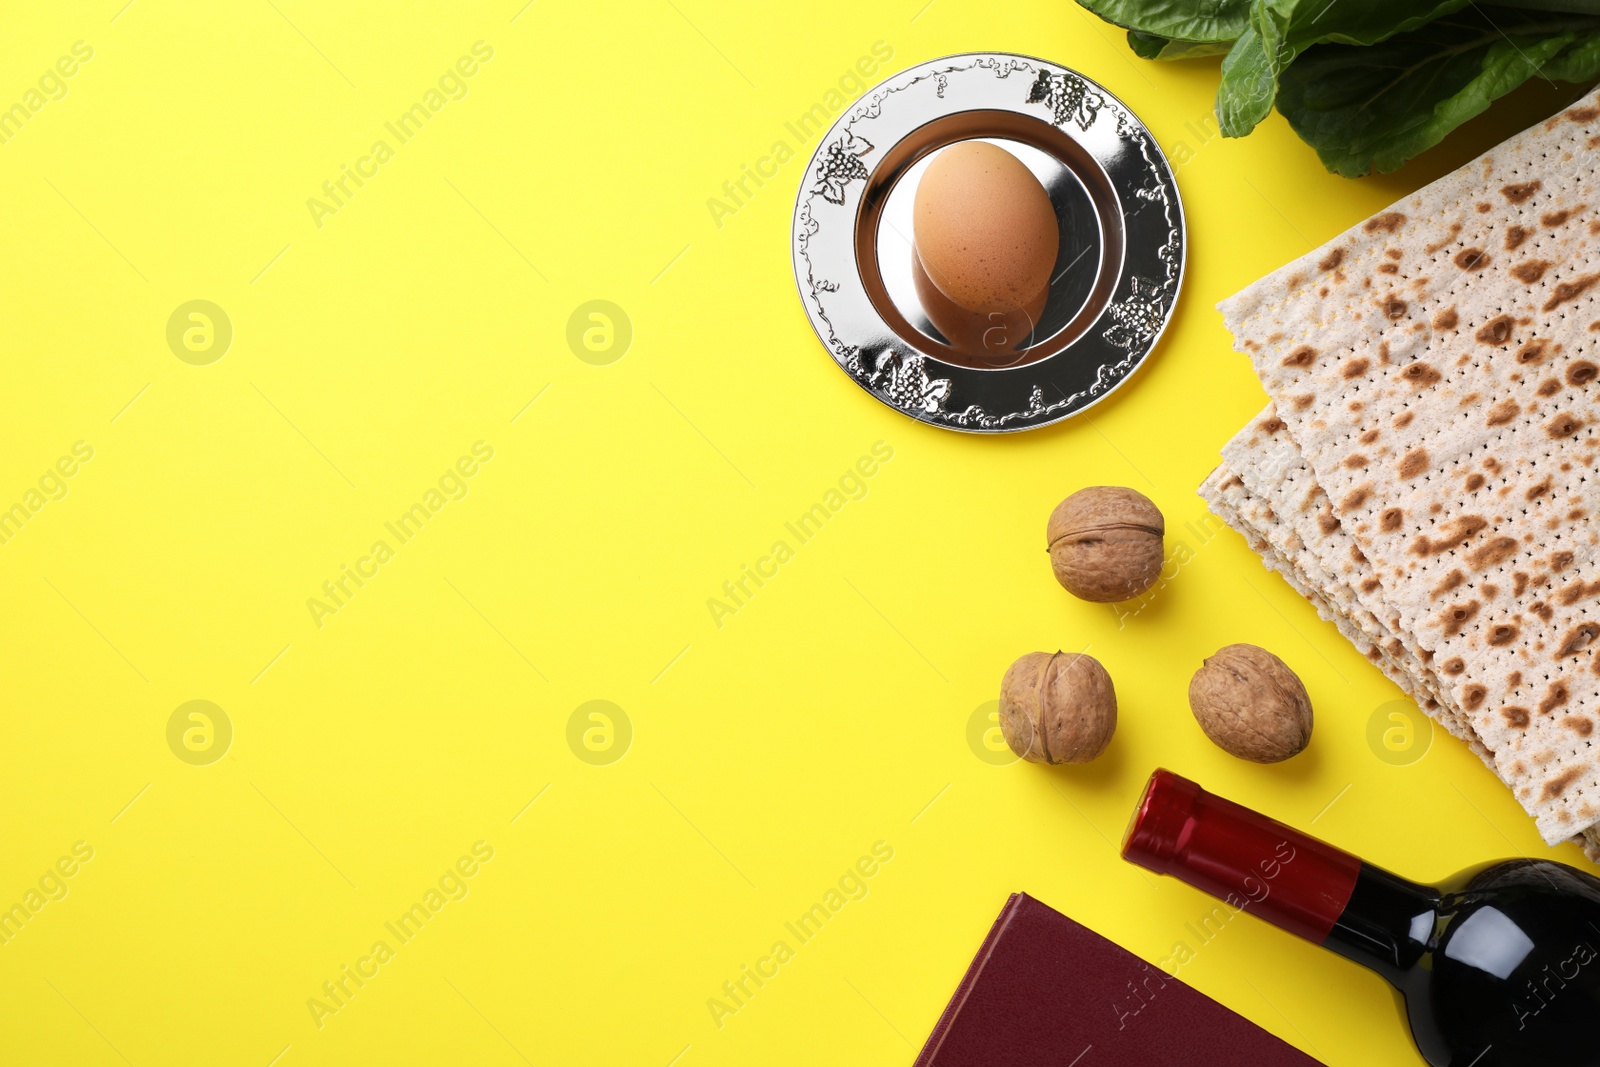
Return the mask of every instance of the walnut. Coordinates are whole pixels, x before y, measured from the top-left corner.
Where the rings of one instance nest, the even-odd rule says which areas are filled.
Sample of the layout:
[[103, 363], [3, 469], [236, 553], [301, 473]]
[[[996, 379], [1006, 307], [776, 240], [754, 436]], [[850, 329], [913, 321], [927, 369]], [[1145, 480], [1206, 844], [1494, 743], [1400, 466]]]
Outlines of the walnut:
[[1124, 487], [1098, 486], [1081, 489], [1062, 501], [1050, 515], [1047, 530], [1047, 544], [1056, 580], [1073, 595], [1090, 602], [1103, 603], [1127, 600], [1142, 594], [1159, 578], [1163, 557], [1164, 518], [1155, 504], [1139, 492]]
[[1020, 658], [1007, 671], [1002, 682], [999, 718], [1005, 740], [1016, 754], [1029, 761], [1055, 764], [1088, 762], [1102, 753], [1109, 743], [1116, 727], [1117, 707], [1112, 680], [1103, 666], [1090, 655], [1061, 653], [1032, 652]]
[[1234, 756], [1260, 763], [1275, 763], [1296, 755], [1308, 745], [1313, 725], [1313, 712], [1306, 690], [1294, 672], [1272, 653], [1250, 644], [1235, 644], [1224, 647], [1205, 660], [1190, 682], [1189, 699], [1195, 718], [1210, 740]]

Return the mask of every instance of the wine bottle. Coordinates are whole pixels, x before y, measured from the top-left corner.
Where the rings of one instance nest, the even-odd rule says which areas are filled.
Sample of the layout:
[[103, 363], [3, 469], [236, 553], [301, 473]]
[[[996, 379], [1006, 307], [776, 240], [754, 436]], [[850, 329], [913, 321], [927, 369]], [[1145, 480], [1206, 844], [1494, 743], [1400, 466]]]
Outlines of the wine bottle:
[[1555, 861], [1522, 858], [1473, 869], [1437, 885], [1416, 884], [1224, 798], [1164, 769], [1152, 775], [1126, 834], [1121, 854], [1133, 863], [1180, 880], [1375, 971], [1393, 985], [1423, 1060], [1434, 1067], [1600, 1067], [1600, 878]]

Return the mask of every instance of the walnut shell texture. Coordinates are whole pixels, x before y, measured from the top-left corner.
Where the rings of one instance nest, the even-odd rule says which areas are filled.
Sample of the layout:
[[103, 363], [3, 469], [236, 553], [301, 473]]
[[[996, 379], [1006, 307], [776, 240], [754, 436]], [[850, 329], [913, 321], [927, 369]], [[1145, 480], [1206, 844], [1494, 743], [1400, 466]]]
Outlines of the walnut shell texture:
[[1099, 756], [1110, 742], [1116, 726], [1117, 706], [1112, 680], [1103, 666], [1090, 655], [1058, 652], [1032, 652], [1015, 661], [1002, 680], [999, 716], [1003, 734], [1012, 751], [1027, 761], [1052, 764], [1085, 763]]
[[1209, 739], [1233, 756], [1259, 763], [1276, 763], [1300, 753], [1309, 742], [1313, 726], [1313, 711], [1307, 692], [1295, 673], [1272, 653], [1251, 644], [1235, 644], [1224, 647], [1205, 660], [1189, 685], [1189, 701], [1196, 720]]
[[1056, 506], [1047, 523], [1047, 544], [1055, 577], [1064, 588], [1083, 600], [1099, 603], [1124, 601], [1141, 595], [1159, 578], [1163, 560], [1164, 517], [1155, 504], [1141, 493], [1126, 487], [1096, 486], [1078, 490]]

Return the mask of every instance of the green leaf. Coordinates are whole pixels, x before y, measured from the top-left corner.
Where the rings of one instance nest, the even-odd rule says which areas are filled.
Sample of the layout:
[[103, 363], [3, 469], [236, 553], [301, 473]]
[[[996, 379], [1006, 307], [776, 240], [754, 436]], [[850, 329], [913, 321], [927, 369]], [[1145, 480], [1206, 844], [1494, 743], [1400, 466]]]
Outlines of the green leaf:
[[1225, 42], [1235, 40], [1244, 32], [1249, 20], [1249, 0], [1077, 0], [1081, 6], [1104, 20], [1127, 29], [1172, 40], [1195, 42]]
[[1600, 76], [1600, 32], [1576, 41], [1553, 59], [1545, 63], [1539, 73], [1544, 77], [1552, 80], [1571, 82], [1585, 82]]
[[[1327, 44], [1310, 49], [1282, 75], [1278, 106], [1298, 134], [1313, 147], [1329, 171], [1352, 177], [1399, 167], [1540, 71], [1574, 42], [1600, 33], [1600, 18], [1531, 13], [1474, 6], [1472, 11], [1449, 17], [1367, 47]], [[1575, 70], [1593, 56], [1585, 50], [1571, 60]]]
[[1223, 54], [1230, 49], [1232, 42], [1192, 41], [1175, 40], [1130, 29], [1127, 34], [1129, 45], [1133, 52], [1142, 58], [1164, 61], [1195, 58]]
[[1216, 102], [1216, 112], [1222, 134], [1226, 137], [1243, 137], [1271, 112], [1275, 95], [1275, 83], [1259, 36], [1252, 27], [1246, 30], [1225, 57], [1221, 66], [1222, 75]]
[[1396, 34], [1417, 29], [1439, 18], [1468, 6], [1470, 0], [1292, 0], [1254, 0], [1251, 7], [1251, 23], [1262, 36], [1264, 46], [1276, 72], [1280, 73], [1301, 53], [1313, 45], [1323, 43], [1372, 45]]
[[1218, 114], [1225, 136], [1244, 136], [1270, 112], [1282, 74], [1302, 52], [1320, 42], [1370, 46], [1397, 33], [1413, 30], [1466, 5], [1470, 0], [1310, 0], [1253, 0], [1250, 10], [1250, 26], [1258, 40], [1251, 43], [1251, 50], [1234, 62], [1235, 76], [1230, 79], [1225, 72], [1218, 98]]

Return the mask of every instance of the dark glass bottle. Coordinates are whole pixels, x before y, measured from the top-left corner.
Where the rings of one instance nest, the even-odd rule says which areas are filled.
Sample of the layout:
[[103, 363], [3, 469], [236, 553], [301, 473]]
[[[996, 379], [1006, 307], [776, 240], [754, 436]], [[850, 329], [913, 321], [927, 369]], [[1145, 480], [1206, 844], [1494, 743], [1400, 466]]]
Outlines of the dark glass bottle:
[[1432, 1067], [1600, 1067], [1600, 878], [1552, 860], [1519, 859], [1470, 870], [1438, 886], [1413, 883], [1221, 797], [1169, 771], [1153, 774], [1123, 842], [1123, 858], [1161, 874], [1168, 874], [1375, 971], [1395, 986], [1417, 1046]]

